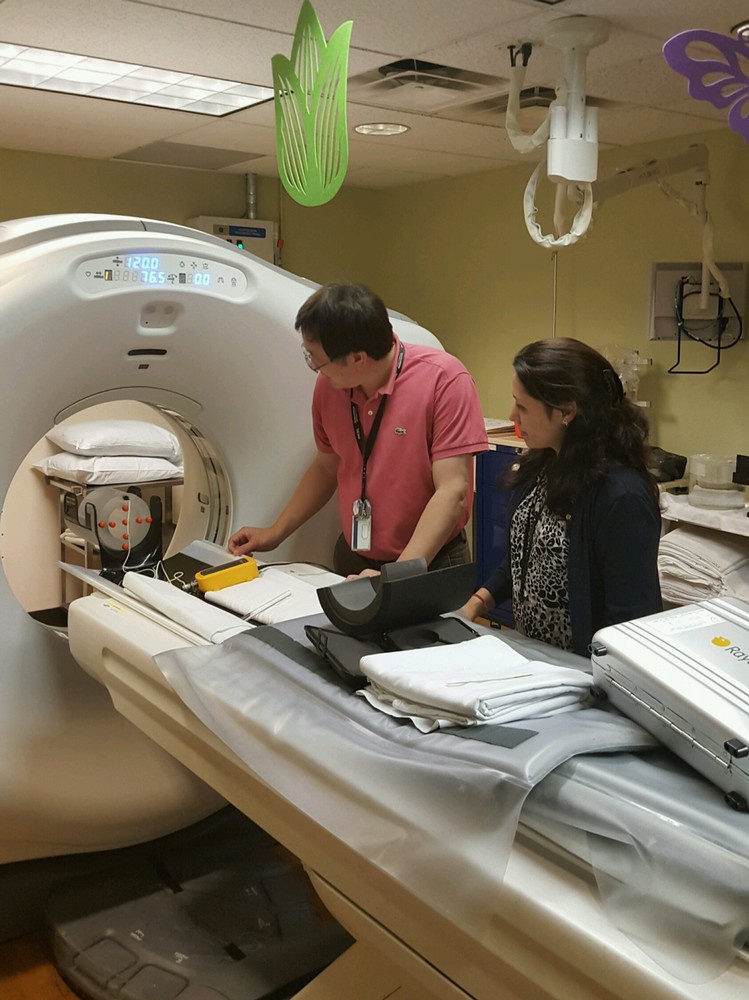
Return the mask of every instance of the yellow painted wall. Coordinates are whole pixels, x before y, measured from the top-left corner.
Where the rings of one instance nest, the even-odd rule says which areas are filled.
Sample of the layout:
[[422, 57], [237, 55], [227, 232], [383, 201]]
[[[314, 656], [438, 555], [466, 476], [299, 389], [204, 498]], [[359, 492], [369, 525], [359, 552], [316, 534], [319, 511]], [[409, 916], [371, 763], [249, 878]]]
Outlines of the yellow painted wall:
[[37, 154], [10, 150], [0, 150], [0, 219], [14, 219], [38, 215], [74, 212], [133, 215], [182, 223], [188, 218], [203, 215], [242, 216], [246, 205], [244, 176], [129, 163]]
[[[370, 280], [391, 306], [407, 313], [437, 334], [448, 350], [460, 356], [475, 376], [486, 415], [506, 417], [510, 404], [509, 386], [512, 355], [526, 342], [551, 335], [553, 327], [553, 260], [551, 252], [536, 245], [527, 234], [521, 206], [524, 188], [533, 168], [529, 165], [381, 192], [377, 217], [381, 252]], [[652, 342], [647, 338], [651, 263], [700, 260], [700, 230], [695, 219], [650, 183], [604, 203], [587, 240], [557, 252], [556, 335], [578, 337], [598, 348], [617, 343], [654, 360], [640, 382], [640, 398], [651, 400], [652, 438], [663, 447], [686, 455], [701, 451], [749, 452], [749, 350], [746, 338], [726, 353], [716, 371], [704, 375], [666, 374], [676, 358], [676, 342]], [[749, 261], [749, 149], [739, 136], [727, 130], [692, 138], [706, 143], [710, 152], [711, 182], [706, 196], [715, 227], [715, 249], [719, 261]], [[599, 177], [609, 177], [618, 167], [681, 151], [689, 142], [681, 140], [619, 153], [603, 153]], [[682, 352], [687, 367], [702, 368], [712, 365], [715, 353], [699, 345], [690, 345]], [[692, 173], [672, 177], [669, 182], [690, 199], [695, 196]], [[552, 227], [540, 193], [539, 223], [546, 234]]]
[[[281, 225], [284, 242], [282, 263], [285, 269], [320, 283], [337, 280], [357, 281], [367, 284], [384, 296], [378, 271], [381, 254], [385, 252], [386, 232], [378, 218], [382, 197], [381, 192], [342, 188], [332, 201], [325, 205], [313, 208], [301, 206], [293, 201], [283, 192], [281, 199]], [[261, 181], [259, 189], [259, 203], [267, 201], [270, 181]], [[398, 308], [391, 302], [387, 303], [392, 308]]]
[[[526, 231], [520, 205], [532, 164], [382, 191], [344, 188], [329, 205], [311, 209], [297, 205], [270, 179], [258, 178], [257, 217], [281, 219], [284, 267], [320, 283], [336, 279], [364, 281], [379, 292], [391, 308], [402, 311], [433, 331], [473, 371], [486, 415], [505, 417], [510, 405], [509, 386], [512, 355], [527, 341], [551, 335], [553, 324], [553, 256], [532, 242]], [[701, 450], [749, 453], [749, 350], [746, 339], [725, 354], [720, 366], [708, 375], [668, 375], [666, 369], [675, 361], [675, 344], [646, 339], [651, 262], [699, 260], [700, 238], [697, 222], [650, 183], [603, 204], [588, 239], [557, 254], [556, 334], [578, 337], [599, 348], [616, 342], [654, 360], [641, 381], [640, 396], [653, 402], [649, 412], [656, 444], [687, 455]], [[0, 150], [0, 219], [59, 212], [89, 212], [142, 215], [181, 223], [195, 215], [243, 216], [246, 206], [244, 176]], [[723, 130], [692, 138], [708, 144], [712, 181], [708, 189], [708, 203], [714, 222], [717, 259], [749, 261], [749, 149], [735, 133]], [[686, 139], [601, 156], [600, 177], [610, 176], [617, 167], [684, 149]], [[684, 354], [690, 368], [711, 364], [712, 353], [697, 344]], [[548, 186], [539, 196], [541, 229], [549, 231]], [[687, 196], [694, 195], [690, 173], [670, 180]]]

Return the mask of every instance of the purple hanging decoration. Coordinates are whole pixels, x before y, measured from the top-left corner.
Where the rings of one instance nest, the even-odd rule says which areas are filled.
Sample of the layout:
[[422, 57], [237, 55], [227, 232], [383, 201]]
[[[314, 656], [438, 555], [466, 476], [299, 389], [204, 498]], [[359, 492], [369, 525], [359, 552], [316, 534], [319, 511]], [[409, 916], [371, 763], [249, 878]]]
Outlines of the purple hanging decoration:
[[[746, 74], [741, 60], [749, 60], [749, 42], [742, 36], [735, 38], [707, 30], [694, 29], [677, 34], [666, 42], [663, 48], [664, 55], [671, 68], [687, 78], [689, 97], [711, 103], [717, 109], [730, 108], [727, 119], [729, 127], [743, 137], [745, 142], [749, 143], [749, 78]], [[686, 52], [691, 43], [699, 43], [702, 47], [714, 50], [714, 57], [695, 58]]]

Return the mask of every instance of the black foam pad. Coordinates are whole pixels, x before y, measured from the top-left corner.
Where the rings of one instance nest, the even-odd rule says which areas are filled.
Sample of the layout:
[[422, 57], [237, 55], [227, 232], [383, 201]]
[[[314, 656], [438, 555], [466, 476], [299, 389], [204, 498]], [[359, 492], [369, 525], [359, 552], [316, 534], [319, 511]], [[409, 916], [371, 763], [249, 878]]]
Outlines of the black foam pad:
[[468, 599], [475, 588], [476, 568], [474, 563], [428, 571], [424, 559], [384, 564], [380, 576], [364, 577], [318, 589], [320, 604], [329, 621], [346, 634], [360, 636], [370, 635], [429, 621], [443, 613], [458, 610]]

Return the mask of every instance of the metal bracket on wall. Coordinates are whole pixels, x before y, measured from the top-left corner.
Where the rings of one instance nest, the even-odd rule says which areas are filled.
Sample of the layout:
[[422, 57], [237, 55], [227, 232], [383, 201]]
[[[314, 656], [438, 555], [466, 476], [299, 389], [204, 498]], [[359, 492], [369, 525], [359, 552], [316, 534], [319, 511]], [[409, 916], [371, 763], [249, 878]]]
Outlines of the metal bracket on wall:
[[[698, 293], [701, 289], [702, 264], [693, 263], [652, 263], [651, 268], [649, 319], [649, 340], [678, 340], [678, 325], [676, 311], [676, 302], [679, 282], [686, 278], [690, 288]], [[718, 264], [728, 283], [731, 293], [731, 299], [740, 317], [744, 316], [746, 307], [748, 264], [737, 262]], [[707, 335], [701, 339], [717, 340], [717, 333], [712, 330], [713, 322], [717, 317], [718, 287], [711, 281], [709, 310], [700, 310], [699, 295], [695, 296], [692, 304], [691, 295], [685, 301], [684, 317], [702, 324]]]

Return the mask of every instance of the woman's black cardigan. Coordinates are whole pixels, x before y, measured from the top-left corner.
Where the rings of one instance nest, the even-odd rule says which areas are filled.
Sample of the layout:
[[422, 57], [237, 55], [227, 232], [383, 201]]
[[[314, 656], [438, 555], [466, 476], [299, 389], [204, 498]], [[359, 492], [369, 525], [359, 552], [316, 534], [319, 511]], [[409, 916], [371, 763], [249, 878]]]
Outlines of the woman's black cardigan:
[[[576, 502], [568, 515], [568, 587], [573, 651], [587, 657], [593, 634], [602, 627], [642, 617], [663, 610], [657, 566], [658, 545], [661, 532], [660, 510], [651, 485], [637, 471], [618, 465], [612, 467], [587, 495]], [[512, 596], [510, 532], [514, 511], [533, 486], [533, 480], [513, 492], [507, 511], [508, 541], [506, 558], [483, 585], [498, 603]]]

